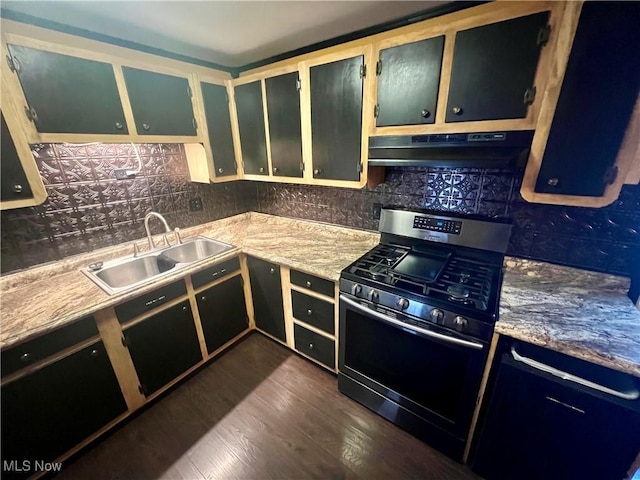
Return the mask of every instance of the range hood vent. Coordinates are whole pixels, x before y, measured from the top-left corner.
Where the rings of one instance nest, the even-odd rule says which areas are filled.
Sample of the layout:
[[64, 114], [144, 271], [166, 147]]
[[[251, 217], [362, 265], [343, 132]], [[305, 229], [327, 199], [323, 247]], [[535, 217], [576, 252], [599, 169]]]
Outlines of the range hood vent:
[[424, 166], [480, 168], [507, 168], [524, 165], [528, 156], [534, 131], [489, 132], [453, 134], [440, 134], [405, 136], [378, 136], [369, 138], [369, 166], [392, 166], [401, 167]]

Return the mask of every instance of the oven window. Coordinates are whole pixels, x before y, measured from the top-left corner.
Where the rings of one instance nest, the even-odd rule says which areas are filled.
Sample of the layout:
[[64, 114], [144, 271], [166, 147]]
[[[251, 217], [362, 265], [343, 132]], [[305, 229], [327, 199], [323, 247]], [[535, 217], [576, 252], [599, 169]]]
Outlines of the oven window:
[[456, 346], [448, 346], [442, 343], [427, 339], [369, 318], [351, 310], [347, 310], [345, 329], [345, 365], [365, 376], [432, 411], [456, 423], [462, 402], [468, 404], [469, 382], [474, 382], [468, 375], [470, 368], [473, 364], [481, 361], [478, 352]]

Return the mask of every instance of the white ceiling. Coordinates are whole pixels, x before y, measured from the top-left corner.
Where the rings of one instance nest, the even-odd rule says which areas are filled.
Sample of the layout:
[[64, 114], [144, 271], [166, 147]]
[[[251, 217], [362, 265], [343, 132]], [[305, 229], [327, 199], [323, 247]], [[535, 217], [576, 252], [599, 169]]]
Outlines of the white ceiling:
[[84, 1], [1, 1], [2, 8], [169, 51], [233, 67], [243, 65], [325, 40], [441, 5], [446, 1], [261, 1], [102, 1], [98, 0]]

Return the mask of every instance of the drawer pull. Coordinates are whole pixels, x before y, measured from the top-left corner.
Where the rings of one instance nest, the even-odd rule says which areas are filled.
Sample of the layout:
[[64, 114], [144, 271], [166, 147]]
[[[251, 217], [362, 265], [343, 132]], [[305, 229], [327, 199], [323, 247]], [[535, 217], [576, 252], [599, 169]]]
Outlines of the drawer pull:
[[307, 310], [307, 315], [310, 316], [313, 314], [313, 311], [310, 309]]
[[99, 356], [99, 351], [97, 349], [93, 349], [90, 353], [91, 357], [96, 358]]
[[187, 311], [187, 306], [183, 306], [182, 309], [182, 311]]
[[145, 303], [146, 306], [150, 306], [156, 303], [165, 299], [167, 295], [163, 295], [159, 297], [151, 300]]
[[206, 296], [204, 295], [202, 295], [201, 298], [202, 301], [206, 301]]
[[585, 412], [584, 410], [574, 406], [568, 404], [549, 396], [544, 397], [550, 401], [570, 409], [579, 413], [584, 414]]
[[311, 288], [312, 284], [312, 282], [310, 281], [306, 281], [306, 286], [307, 288]]
[[271, 274], [275, 274], [275, 268], [271, 267], [273, 268], [270, 268], [270, 272]]
[[20, 361], [23, 363], [30, 363], [32, 360], [32, 355], [29, 353], [25, 353], [20, 356]]
[[314, 349], [314, 344], [312, 343], [309, 344], [309, 349], [312, 350]]

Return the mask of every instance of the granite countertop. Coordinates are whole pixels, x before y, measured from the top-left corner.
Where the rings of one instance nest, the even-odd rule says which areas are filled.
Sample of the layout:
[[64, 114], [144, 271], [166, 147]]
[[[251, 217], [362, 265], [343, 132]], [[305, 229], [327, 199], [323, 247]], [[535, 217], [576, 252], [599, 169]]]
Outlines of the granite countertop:
[[[208, 264], [229, 258], [241, 252], [335, 281], [339, 279], [340, 271], [369, 250], [379, 242], [379, 234], [329, 225], [251, 212], [182, 230], [183, 239], [201, 235], [234, 245], [236, 249], [214, 259], [202, 260], [127, 293], [108, 295], [81, 272], [80, 268], [94, 261], [103, 261], [133, 254], [132, 242], [66, 258], [62, 260], [0, 277], [0, 349], [24, 341], [99, 310], [138, 296], [180, 278]], [[143, 251], [146, 247], [146, 239], [136, 241]]]
[[499, 320], [496, 324], [496, 332], [614, 369], [640, 377], [640, 312], [627, 296], [630, 279], [606, 274], [592, 272], [540, 262], [511, 258], [507, 257], [501, 297]]

